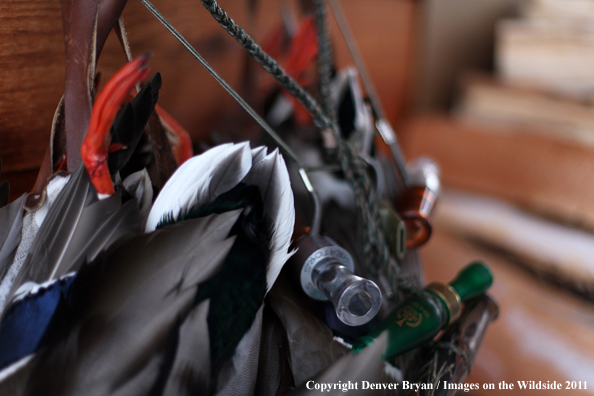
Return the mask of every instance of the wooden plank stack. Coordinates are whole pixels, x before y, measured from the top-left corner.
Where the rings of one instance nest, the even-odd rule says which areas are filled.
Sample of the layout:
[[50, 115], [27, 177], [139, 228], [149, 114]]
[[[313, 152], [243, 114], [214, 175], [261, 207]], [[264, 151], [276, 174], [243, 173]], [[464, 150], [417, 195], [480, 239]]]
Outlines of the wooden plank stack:
[[[400, 130], [407, 159], [428, 154], [440, 163], [445, 191], [437, 203], [432, 241], [421, 253], [428, 280], [437, 279], [473, 257], [483, 259], [492, 266], [495, 278], [493, 295], [500, 304], [500, 316], [486, 337], [469, 382], [515, 382], [519, 380], [564, 381], [592, 380], [594, 345], [590, 342], [594, 319], [592, 304], [594, 300], [594, 258], [589, 252], [594, 242], [594, 109], [592, 101], [594, 90], [594, 3], [587, 0], [533, 0], [528, 2], [521, 19], [507, 19], [498, 23], [496, 31], [494, 76], [465, 71], [459, 82], [459, 96], [451, 114], [421, 114], [407, 121]], [[509, 394], [513, 392], [497, 390], [477, 391], [478, 395]], [[522, 395], [540, 394], [538, 390], [522, 390]], [[566, 395], [568, 390], [548, 391], [552, 395]], [[575, 394], [591, 394], [591, 390], [581, 389]]]

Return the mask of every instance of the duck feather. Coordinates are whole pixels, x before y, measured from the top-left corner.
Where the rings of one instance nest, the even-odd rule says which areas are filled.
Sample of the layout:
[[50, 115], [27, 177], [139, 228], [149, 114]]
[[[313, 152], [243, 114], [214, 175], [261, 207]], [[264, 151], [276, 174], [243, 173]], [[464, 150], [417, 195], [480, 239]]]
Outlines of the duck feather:
[[23, 217], [23, 207], [26, 196], [25, 194], [5, 207], [0, 208], [0, 224], [3, 224], [0, 228], [0, 281], [3, 277], [14, 258], [16, 251], [21, 240]]
[[270, 305], [284, 326], [289, 347], [289, 361], [296, 386], [300, 386], [308, 379], [330, 366], [336, 360], [346, 353], [346, 348], [334, 341], [331, 330], [311, 313], [303, 309], [286, 297], [275, 293], [268, 296]]
[[[67, 327], [67, 333], [60, 341], [38, 351], [34, 359], [32, 375], [36, 380], [27, 384], [24, 394], [50, 393], [54, 394], [123, 395], [160, 393], [170, 372], [184, 362], [175, 365], [175, 353], [184, 337], [184, 325], [190, 316], [198, 286], [218, 271], [234, 242], [234, 237], [226, 237], [242, 211], [232, 211], [227, 213], [181, 222], [152, 233], [129, 237], [116, 243], [100, 254], [91, 264], [83, 266], [76, 276], [68, 294], [70, 319], [59, 324]], [[194, 329], [194, 338], [209, 340], [206, 322], [202, 322], [202, 328]], [[203, 304], [197, 305], [199, 311], [204, 309]]]
[[252, 156], [248, 143], [234, 145], [226, 144], [215, 147], [198, 156], [193, 157], [182, 164], [167, 182], [157, 197], [149, 214], [145, 229], [146, 233], [155, 230], [165, 216], [170, 216], [176, 221], [182, 212], [191, 207], [196, 207], [213, 201], [218, 196], [232, 189], [244, 179], [252, 165]]
[[141, 220], [136, 199], [121, 205], [121, 194], [117, 193], [106, 199], [99, 200], [84, 168], [81, 166], [73, 175], [49, 209], [21, 269], [12, 286], [8, 302], [12, 301], [20, 287], [29, 282], [40, 283], [59, 278], [69, 272], [78, 270], [85, 260], [90, 261], [102, 250], [123, 236], [136, 234], [141, 232], [140, 224]]
[[224, 365], [218, 377], [217, 383], [219, 387], [214, 395], [218, 396], [250, 395], [254, 394], [257, 379], [258, 365], [253, 363], [258, 361], [259, 357], [262, 323], [263, 306], [261, 306], [258, 311], [251, 327], [242, 338], [237, 347], [233, 358]]
[[288, 252], [294, 227], [295, 220], [294, 197], [291, 188], [289, 175], [284, 160], [277, 149], [254, 164], [252, 168], [245, 179], [246, 183], [258, 186], [265, 205], [265, 213], [273, 222], [273, 233], [270, 244], [271, 255], [267, 270], [267, 293], [271, 289], [285, 263], [296, 251]]
[[[358, 383], [365, 381], [376, 383], [381, 382], [385, 382], [385, 363], [381, 357], [387, 346], [388, 334], [382, 334], [369, 346], [356, 355], [348, 354], [339, 359], [320, 374], [311, 379], [318, 383], [333, 384], [337, 384], [341, 383], [345, 384], [349, 382]], [[300, 387], [287, 394], [287, 396], [303, 396], [311, 394], [311, 390], [307, 388], [307, 383], [303, 383]], [[358, 388], [349, 390], [349, 395], [367, 395], [371, 392], [367, 389]], [[333, 395], [343, 395], [344, 391], [339, 386], [324, 394]]]
[[290, 355], [288, 341], [283, 325], [267, 303], [264, 308], [262, 330], [262, 338], [260, 344], [260, 348], [258, 364], [258, 373], [256, 387], [254, 394], [261, 396], [274, 396], [284, 394], [295, 386], [290, 367], [289, 358]]
[[10, 301], [20, 286], [29, 281], [39, 283], [49, 279], [53, 271], [53, 264], [60, 261], [74, 236], [76, 228], [85, 207], [96, 201], [96, 195], [89, 181], [86, 171], [81, 165], [73, 175], [47, 213], [20, 271], [14, 281], [7, 301]]
[[200, 394], [208, 394], [210, 386], [210, 352], [209, 337], [197, 336], [207, 334], [207, 330], [205, 326], [207, 322], [207, 316], [209, 309], [209, 300], [204, 300], [190, 313], [180, 328], [179, 341], [174, 363], [167, 381], [163, 394], [167, 395], [190, 396]]

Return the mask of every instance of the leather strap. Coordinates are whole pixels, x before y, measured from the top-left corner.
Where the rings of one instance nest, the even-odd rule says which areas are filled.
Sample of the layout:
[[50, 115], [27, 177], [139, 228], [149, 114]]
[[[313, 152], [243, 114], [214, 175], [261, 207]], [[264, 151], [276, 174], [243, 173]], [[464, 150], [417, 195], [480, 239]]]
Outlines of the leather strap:
[[35, 210], [43, 203], [45, 187], [57, 161], [67, 152], [67, 169], [72, 172], [82, 163], [81, 149], [88, 127], [92, 109], [92, 101], [95, 85], [95, 72], [96, 62], [113, 26], [117, 23], [128, 0], [102, 0], [99, 6], [99, 0], [61, 0], [66, 59], [65, 82], [65, 93], [56, 110], [52, 126], [52, 134], [35, 184], [27, 198], [25, 208], [29, 210]]
[[100, 6], [98, 0], [62, 0], [62, 14], [66, 56], [65, 91], [64, 99], [65, 103], [65, 123], [67, 155], [67, 167], [69, 171], [75, 170], [82, 162], [80, 151], [88, 127], [92, 109], [92, 96], [93, 92], [96, 62], [111, 30], [118, 20], [128, 0], [102, 0]]
[[67, 143], [67, 167], [69, 171], [75, 170], [82, 162], [81, 149], [89, 123], [92, 109], [92, 100], [91, 95], [95, 71], [97, 12], [98, 14], [98, 0], [62, 0], [62, 14], [66, 59], [64, 104], [65, 102], [65, 127]]

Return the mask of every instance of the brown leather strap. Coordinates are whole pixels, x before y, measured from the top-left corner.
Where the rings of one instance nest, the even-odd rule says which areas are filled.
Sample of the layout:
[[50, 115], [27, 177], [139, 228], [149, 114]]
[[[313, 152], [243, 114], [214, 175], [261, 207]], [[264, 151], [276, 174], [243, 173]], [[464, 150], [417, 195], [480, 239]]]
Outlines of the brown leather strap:
[[128, 0], [103, 0], [99, 6], [99, 0], [62, 0], [62, 14], [66, 55], [65, 92], [65, 122], [67, 142], [67, 167], [69, 171], [75, 170], [82, 162], [80, 151], [88, 127], [92, 109], [92, 95], [94, 84], [96, 61], [111, 30], [116, 23]]
[[73, 172], [82, 162], [80, 150], [86, 134], [92, 109], [92, 97], [95, 86], [95, 71], [96, 61], [111, 30], [120, 16], [128, 0], [102, 0], [98, 7], [98, 0], [62, 0], [62, 14], [66, 56], [65, 94], [58, 106], [53, 120], [51, 137], [35, 184], [27, 198], [25, 206], [28, 210], [34, 210], [43, 202], [45, 187], [58, 159], [67, 151], [67, 169]]
[[54, 165], [61, 160], [66, 151], [66, 141], [64, 121], [64, 97], [62, 97], [55, 112], [51, 128], [50, 141], [47, 148], [35, 183], [30, 193], [28, 194], [23, 207], [28, 211], [34, 211], [43, 204], [45, 196], [45, 188], [49, 178], [53, 172]]
[[97, 24], [97, 44], [96, 59], [98, 59], [104, 44], [112, 30], [120, 18], [124, 8], [127, 3], [127, 0], [101, 0], [99, 7], [99, 14]]
[[67, 167], [69, 171], [73, 171], [82, 163], [81, 154], [81, 148], [89, 123], [92, 107], [91, 91], [95, 72], [96, 30], [97, 24], [98, 0], [62, 0], [62, 13], [66, 60], [65, 79], [65, 123], [67, 143]]
[[132, 61], [132, 55], [129, 42], [127, 37], [127, 33], [125, 27], [123, 16], [120, 16], [117, 23], [114, 28], [119, 41], [128, 61]]

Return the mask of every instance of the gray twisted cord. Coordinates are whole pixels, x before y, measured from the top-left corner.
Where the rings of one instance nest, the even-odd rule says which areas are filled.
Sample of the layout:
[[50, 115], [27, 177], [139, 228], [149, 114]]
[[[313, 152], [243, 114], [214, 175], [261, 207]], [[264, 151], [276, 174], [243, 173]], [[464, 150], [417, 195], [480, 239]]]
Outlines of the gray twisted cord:
[[[391, 262], [389, 258], [389, 252], [381, 231], [377, 226], [380, 222], [377, 189], [373, 188], [367, 173], [367, 167], [365, 161], [353, 152], [343, 139], [339, 139], [337, 154], [339, 158], [346, 158], [348, 165], [343, 166], [343, 170], [347, 166], [356, 168], [354, 173], [360, 175], [361, 191], [356, 191], [356, 197], [367, 198], [363, 200], [357, 200], [358, 207], [362, 209], [363, 226], [365, 230], [364, 252], [366, 258], [366, 268], [375, 274], [383, 267], [396, 274], [392, 287], [395, 291], [400, 283], [401, 275], [398, 267], [394, 268], [395, 263]], [[333, 50], [328, 29], [326, 0], [314, 0], [315, 6], [315, 17], [318, 41], [318, 63], [319, 85], [322, 109], [335, 124], [336, 120], [331, 94], [330, 86], [333, 61]]]
[[380, 268], [389, 266], [389, 253], [381, 231], [378, 226], [379, 213], [374, 189], [371, 185], [364, 161], [341, 139], [338, 126], [323, 111], [313, 97], [302, 88], [295, 80], [288, 76], [280, 66], [255, 43], [243, 29], [234, 22], [215, 0], [201, 0], [202, 3], [224, 29], [242, 45], [263, 68], [269, 73], [312, 114], [314, 122], [319, 129], [331, 129], [337, 141], [337, 154], [341, 168], [354, 191], [357, 206], [361, 213], [365, 235], [364, 250], [366, 261], [366, 267], [373, 273], [378, 273]]
[[319, 85], [321, 104], [323, 110], [331, 120], [336, 121], [331, 95], [330, 88], [332, 65], [333, 51], [327, 27], [327, 16], [325, 0], [314, 0], [315, 6], [315, 18], [318, 42], [318, 63]]
[[277, 62], [264, 52], [244, 30], [221, 8], [215, 0], [201, 0], [202, 3], [220, 25], [247, 50], [258, 63], [269, 73], [290, 93], [304, 105], [311, 114], [317, 127], [323, 129], [328, 128], [332, 128], [332, 121], [323, 112], [313, 97], [302, 88], [299, 85], [294, 79], [287, 75]]

